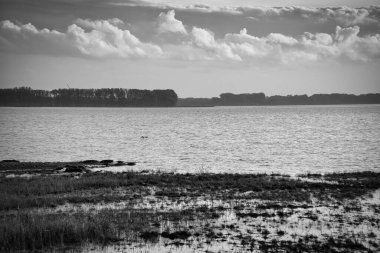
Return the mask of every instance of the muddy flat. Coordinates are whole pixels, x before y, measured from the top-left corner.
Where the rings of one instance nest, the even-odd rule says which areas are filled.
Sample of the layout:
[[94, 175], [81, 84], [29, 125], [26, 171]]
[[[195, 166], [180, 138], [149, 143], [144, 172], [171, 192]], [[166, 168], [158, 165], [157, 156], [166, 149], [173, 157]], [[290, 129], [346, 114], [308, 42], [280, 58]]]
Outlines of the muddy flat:
[[63, 163], [30, 163], [7, 161], [0, 163], [0, 251], [36, 250], [44, 252], [88, 252], [101, 250], [108, 252], [332, 252], [378, 252], [380, 232], [380, 173], [368, 172], [329, 174], [310, 174], [293, 176], [278, 174], [216, 174], [206, 173], [186, 174], [139, 171], [135, 169], [133, 162], [111, 161], [104, 160]]

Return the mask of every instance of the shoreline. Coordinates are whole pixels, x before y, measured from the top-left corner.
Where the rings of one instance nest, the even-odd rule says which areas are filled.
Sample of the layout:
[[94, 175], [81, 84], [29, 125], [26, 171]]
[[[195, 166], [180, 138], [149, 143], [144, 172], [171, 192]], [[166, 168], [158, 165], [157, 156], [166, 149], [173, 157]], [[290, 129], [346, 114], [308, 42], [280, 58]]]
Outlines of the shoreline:
[[[377, 168], [365, 170], [341, 170], [334, 172], [314, 172], [308, 171], [296, 173], [282, 173], [277, 170], [273, 171], [270, 170], [266, 171], [256, 171], [228, 172], [224, 171], [218, 172], [214, 170], [213, 171], [201, 170], [187, 172], [179, 170], [171, 170], [167, 171], [163, 170], [158, 170], [135, 168], [142, 163], [135, 161], [123, 161], [107, 159], [108, 160], [83, 160], [64, 162], [66, 161], [47, 161], [43, 162], [37, 161], [21, 161], [11, 159], [13, 160], [0, 160], [0, 176], [5, 173], [13, 172], [14, 174], [31, 173], [29, 174], [40, 172], [43, 174], [51, 174], [63, 169], [66, 166], [73, 168], [78, 167], [78, 172], [102, 172], [101, 168], [105, 168], [104, 172], [112, 172], [116, 173], [131, 172], [178, 174], [228, 174], [251, 175], [259, 174], [274, 175], [292, 177], [298, 177], [306, 175], [316, 175], [323, 176], [326, 174], [341, 174], [364, 173], [380, 173], [380, 170]], [[92, 169], [99, 168], [99, 170], [89, 171], [88, 168]]]
[[313, 103], [306, 104], [308, 103], [302, 104], [268, 104], [246, 105], [204, 105], [206, 106], [193, 105], [185, 106], [187, 105], [171, 106], [26, 106], [4, 105], [0, 105], [0, 108], [128, 108], [132, 109], [137, 108], [147, 109], [152, 108], [152, 109], [157, 108], [165, 108], [169, 109], [174, 108], [204, 108], [227, 107], [281, 107], [286, 106], [284, 107], [291, 106], [339, 106], [360, 105], [364, 106], [369, 105], [380, 105], [379, 101], [374, 103], [319, 103], [311, 104]]
[[[47, 251], [60, 251], [67, 246], [79, 252], [95, 248], [99, 250], [144, 252], [153, 249], [158, 252], [208, 251], [235, 252], [299, 251], [314, 252], [374, 252], [380, 249], [377, 241], [380, 236], [380, 172], [361, 172], [321, 174], [307, 174], [294, 177], [278, 174], [216, 174], [208, 173], [184, 174], [133, 170], [117, 173], [94, 171], [62, 171], [62, 167], [79, 166], [103, 166], [105, 162], [86, 161], [86, 165], [82, 162], [66, 163], [42, 163], [0, 162], [0, 247], [0, 251], [34, 250]], [[6, 177], [6, 174], [26, 172], [40, 174], [33, 177]], [[108, 162], [108, 168], [117, 168], [117, 162]]]

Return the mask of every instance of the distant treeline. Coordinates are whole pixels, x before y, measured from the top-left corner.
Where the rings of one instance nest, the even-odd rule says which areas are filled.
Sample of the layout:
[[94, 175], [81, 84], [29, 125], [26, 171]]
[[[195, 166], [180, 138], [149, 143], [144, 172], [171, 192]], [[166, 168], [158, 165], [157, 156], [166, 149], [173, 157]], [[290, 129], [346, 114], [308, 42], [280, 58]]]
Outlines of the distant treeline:
[[174, 90], [150, 90], [128, 89], [113, 88], [95, 89], [56, 89], [51, 91], [41, 90], [34, 90], [28, 87], [18, 87], [20, 88], [4, 89], [0, 89], [0, 106], [24, 106], [29, 107], [38, 106], [49, 107], [53, 106], [62, 107], [170, 107], [176, 105], [178, 97]]
[[174, 90], [169, 89], [165, 90], [150, 90], [128, 89], [115, 88], [93, 89], [56, 89], [51, 91], [43, 90], [34, 90], [28, 87], [20, 87], [9, 89], [0, 89], [0, 106], [22, 106], [31, 107], [35, 106], [58, 107], [154, 107], [191, 106], [241, 106], [264, 105], [322, 105], [345, 104], [380, 104], [380, 93], [356, 95], [348, 94], [315, 94], [311, 96], [304, 95], [272, 96], [268, 97], [263, 93], [238, 94], [224, 93], [218, 97], [208, 98], [178, 98]]
[[178, 99], [177, 106], [241, 106], [264, 105], [323, 105], [346, 104], [380, 104], [380, 93], [372, 94], [353, 95], [351, 94], [315, 94], [311, 96], [303, 95], [274, 96], [266, 97], [264, 93], [238, 94], [224, 93], [219, 96], [221, 97], [205, 98], [182, 98]]

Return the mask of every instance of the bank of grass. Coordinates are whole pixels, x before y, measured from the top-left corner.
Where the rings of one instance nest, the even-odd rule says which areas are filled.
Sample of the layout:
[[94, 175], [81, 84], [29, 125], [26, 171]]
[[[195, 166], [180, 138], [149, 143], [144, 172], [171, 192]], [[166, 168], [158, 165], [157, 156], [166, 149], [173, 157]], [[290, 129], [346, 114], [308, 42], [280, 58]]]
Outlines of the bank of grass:
[[[115, 216], [114, 212], [108, 211], [102, 211], [96, 214], [85, 213], [81, 212], [72, 214], [52, 214], [20, 213], [10, 216], [3, 216], [0, 220], [1, 224], [0, 229], [0, 251], [19, 250], [34, 250], [62, 245], [67, 245], [91, 241], [102, 243], [119, 239], [119, 229], [115, 220]], [[139, 217], [133, 217], [134, 224], [144, 223], [144, 219], [135, 219]]]
[[151, 222], [157, 221], [159, 216], [147, 211], [141, 210], [115, 210], [107, 209], [94, 213], [82, 211], [70, 214], [62, 213], [56, 214], [46, 214], [30, 212], [21, 212], [11, 216], [7, 215], [0, 218], [0, 251], [19, 250], [34, 250], [52, 248], [50, 247], [78, 244], [89, 242], [104, 244], [124, 239], [131, 241], [137, 240], [140, 231], [148, 227]]
[[[55, 176], [41, 176], [29, 178], [0, 178], [0, 210], [22, 209], [32, 207], [52, 207], [66, 203], [83, 203], [112, 202], [141, 197], [148, 194], [147, 188], [155, 186], [157, 196], [177, 197], [200, 196], [205, 194], [218, 195], [225, 199], [247, 197], [268, 200], [309, 201], [311, 192], [314, 197], [323, 199], [330, 197], [338, 199], [358, 197], [371, 191], [380, 188], [380, 173], [370, 172], [325, 175], [324, 179], [338, 181], [337, 185], [326, 182], [312, 182], [281, 176], [276, 176], [264, 174], [186, 174], [152, 173], [146, 174], [135, 172], [127, 172], [122, 174], [104, 173], [91, 173], [83, 174], [79, 178], [71, 175]], [[116, 193], [117, 188], [129, 192], [129, 194], [120, 195]], [[241, 195], [248, 192], [248, 195]]]
[[215, 217], [215, 211], [206, 207], [201, 212], [196, 209], [189, 209], [176, 211], [158, 212], [142, 209], [123, 209], [119, 210], [111, 209], [105, 209], [98, 211], [81, 211], [73, 213], [41, 213], [29, 211], [20, 211], [16, 214], [0, 216], [0, 251], [26, 250], [31, 251], [44, 249], [45, 251], [53, 248], [70, 245], [81, 245], [88, 243], [106, 244], [123, 240], [129, 242], [134, 242], [141, 241], [141, 235], [157, 224], [164, 221], [169, 221], [176, 222], [184, 220], [193, 220], [196, 218], [201, 218], [206, 219]]
[[[19, 250], [37, 250], [66, 245], [81, 244], [88, 242], [105, 243], [117, 241], [121, 239], [133, 242], [137, 240], [143, 231], [149, 231], [144, 235], [152, 235], [152, 224], [159, 224], [164, 220], [180, 221], [204, 218], [217, 218], [219, 214], [207, 208], [164, 213], [151, 210], [135, 210], [131, 209], [117, 210], [104, 209], [100, 211], [67, 213], [45, 213], [27, 209], [34, 207], [50, 207], [66, 203], [100, 203], [119, 201], [129, 199], [138, 199], [150, 194], [149, 188], [154, 186], [156, 197], [170, 198], [174, 200], [184, 197], [211, 196], [221, 200], [246, 199], [256, 199], [276, 201], [288, 206], [289, 201], [305, 202], [310, 201], [310, 195], [325, 200], [332, 198], [339, 200], [347, 198], [355, 198], [376, 189], [380, 189], [380, 173], [370, 172], [306, 176], [337, 182], [333, 184], [322, 180], [310, 181], [301, 180], [279, 175], [257, 174], [187, 174], [153, 173], [146, 174], [135, 172], [128, 172], [123, 174], [101, 173], [91, 173], [83, 174], [79, 178], [75, 175], [66, 175], [54, 176], [46, 175], [29, 178], [0, 178], [0, 251]], [[117, 195], [118, 190], [123, 190], [127, 195]], [[7, 214], [6, 210], [13, 210]], [[153, 233], [157, 238], [157, 231]]]

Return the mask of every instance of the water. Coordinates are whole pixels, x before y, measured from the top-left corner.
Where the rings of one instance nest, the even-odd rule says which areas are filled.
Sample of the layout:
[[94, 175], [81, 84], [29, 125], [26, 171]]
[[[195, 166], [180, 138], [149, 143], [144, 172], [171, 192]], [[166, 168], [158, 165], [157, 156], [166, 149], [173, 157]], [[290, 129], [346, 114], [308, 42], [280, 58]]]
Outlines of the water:
[[248, 107], [180, 108], [0, 108], [0, 159], [15, 159], [23, 161], [72, 161], [90, 159], [109, 159], [138, 162], [136, 169], [148, 169], [181, 172], [272, 172], [293, 174], [311, 172], [315, 173], [351, 171], [380, 170], [380, 105], [346, 105], [342, 106], [306, 106]]

